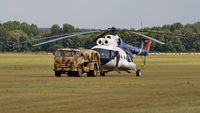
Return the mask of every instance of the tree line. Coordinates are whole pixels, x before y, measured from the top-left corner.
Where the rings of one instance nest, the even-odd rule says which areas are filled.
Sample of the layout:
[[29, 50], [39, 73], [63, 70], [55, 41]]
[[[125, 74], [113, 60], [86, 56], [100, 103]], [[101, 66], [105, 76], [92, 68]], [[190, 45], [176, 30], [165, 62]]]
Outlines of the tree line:
[[[60, 26], [56, 24], [52, 25], [50, 29], [46, 30], [43, 30], [37, 27], [37, 25], [33, 24], [28, 24], [24, 22], [12, 21], [8, 21], [10, 22], [0, 23], [0, 52], [36, 52], [45, 51], [50, 52], [54, 51], [59, 48], [90, 48], [95, 45], [94, 38], [99, 34], [93, 34], [80, 36], [72, 38], [70, 38], [58, 41], [53, 43], [43, 45], [41, 46], [35, 47], [31, 46], [36, 43], [41, 42], [39, 41], [29, 42], [20, 44], [16, 44], [18, 43], [26, 41], [30, 41], [35, 39], [39, 39], [43, 37], [55, 36], [56, 35], [73, 33], [74, 32], [78, 32], [87, 31], [87, 29], [82, 29], [76, 28], [72, 25], [68, 24], [63, 24], [62, 28]], [[157, 33], [145, 32], [146, 35], [153, 37], [157, 39], [166, 43], [165, 45], [161, 45], [156, 43], [152, 43], [151, 49], [152, 51], [169, 52], [200, 52], [200, 22], [197, 22], [193, 24], [182, 25], [181, 23], [176, 23], [169, 25], [158, 26], [154, 27], [141, 29], [141, 30], [146, 31], [162, 31]], [[129, 32], [123, 32], [118, 35], [127, 43], [138, 47], [141, 47], [141, 39], [137, 36]], [[173, 35], [173, 34], [177, 34], [178, 35]]]

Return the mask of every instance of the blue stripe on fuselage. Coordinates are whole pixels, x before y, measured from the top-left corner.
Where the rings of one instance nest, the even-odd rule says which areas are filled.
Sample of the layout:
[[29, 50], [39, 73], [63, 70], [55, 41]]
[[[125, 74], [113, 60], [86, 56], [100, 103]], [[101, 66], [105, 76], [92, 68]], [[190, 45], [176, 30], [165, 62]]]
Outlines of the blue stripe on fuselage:
[[129, 53], [138, 55], [140, 52], [140, 48], [126, 44], [121, 44], [123, 45], [118, 45], [118, 47], [126, 51], [126, 52], [130, 52]]

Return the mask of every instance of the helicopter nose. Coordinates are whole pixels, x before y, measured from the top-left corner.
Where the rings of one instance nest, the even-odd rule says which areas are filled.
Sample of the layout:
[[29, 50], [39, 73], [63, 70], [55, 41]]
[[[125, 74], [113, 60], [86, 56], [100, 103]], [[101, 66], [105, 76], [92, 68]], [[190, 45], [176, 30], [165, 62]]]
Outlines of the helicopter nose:
[[101, 62], [101, 65], [103, 65], [109, 62], [110, 61], [112, 60], [108, 58], [100, 58]]

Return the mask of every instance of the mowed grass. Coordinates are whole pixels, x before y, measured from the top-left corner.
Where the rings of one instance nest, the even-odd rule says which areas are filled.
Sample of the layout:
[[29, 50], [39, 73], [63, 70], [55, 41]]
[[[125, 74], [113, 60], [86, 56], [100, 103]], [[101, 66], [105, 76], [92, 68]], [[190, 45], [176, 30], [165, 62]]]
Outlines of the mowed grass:
[[[134, 74], [127, 74], [125, 71], [120, 74], [114, 72], [110, 73], [105, 77], [73, 77], [64, 76], [59, 78], [54, 77], [53, 66], [53, 55], [39, 54], [13, 54], [9, 53], [7, 54], [0, 54], [0, 113], [75, 113], [200, 113], [200, 56], [149, 56], [147, 66], [142, 71], [144, 76], [140, 77], [135, 77]], [[142, 60], [139, 56], [136, 60], [137, 64]]]

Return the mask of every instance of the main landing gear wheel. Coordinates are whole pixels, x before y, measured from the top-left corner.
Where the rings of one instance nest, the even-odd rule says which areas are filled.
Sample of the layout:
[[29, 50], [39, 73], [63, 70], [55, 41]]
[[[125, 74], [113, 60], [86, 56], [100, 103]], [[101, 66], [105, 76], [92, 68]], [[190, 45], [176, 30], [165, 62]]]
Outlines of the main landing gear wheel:
[[142, 76], [141, 70], [139, 68], [136, 72], [136, 76], [138, 77]]

